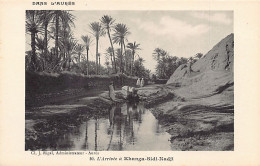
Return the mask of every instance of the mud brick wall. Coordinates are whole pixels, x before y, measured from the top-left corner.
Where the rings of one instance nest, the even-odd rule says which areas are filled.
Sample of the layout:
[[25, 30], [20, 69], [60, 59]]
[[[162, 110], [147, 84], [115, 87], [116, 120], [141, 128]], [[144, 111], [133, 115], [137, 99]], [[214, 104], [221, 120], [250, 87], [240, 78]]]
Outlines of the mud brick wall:
[[123, 75], [105, 76], [87, 76], [78, 74], [68, 73], [54, 74], [38, 73], [26, 72], [26, 88], [25, 86], [26, 94], [26, 106], [41, 105], [48, 103], [70, 99], [79, 96], [83, 96], [88, 94], [88, 92], [95, 90], [108, 90], [108, 87], [111, 81], [113, 81], [116, 89], [121, 89], [121, 87], [126, 85], [129, 86], [135, 86], [136, 82], [136, 78], [131, 78]]
[[89, 76], [91, 77], [86, 76], [64, 73], [57, 75], [46, 75], [35, 73], [26, 72], [26, 92], [36, 93], [40, 94], [43, 93], [56, 92], [68, 89], [82, 89], [80, 88], [88, 89], [92, 89], [107, 90], [110, 82], [113, 81], [116, 87], [116, 88], [120, 88], [125, 85], [132, 86], [136, 85], [136, 79], [127, 77], [125, 76]]

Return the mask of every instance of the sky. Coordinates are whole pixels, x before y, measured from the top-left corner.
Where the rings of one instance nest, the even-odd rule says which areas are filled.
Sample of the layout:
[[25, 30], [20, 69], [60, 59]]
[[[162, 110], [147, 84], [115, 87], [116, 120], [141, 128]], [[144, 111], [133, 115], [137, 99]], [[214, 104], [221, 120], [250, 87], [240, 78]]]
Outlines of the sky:
[[[200, 53], [206, 54], [210, 49], [222, 39], [231, 33], [233, 33], [233, 11], [144, 11], [129, 11], [125, 10], [117, 11], [113, 10], [109, 11], [100, 10], [92, 11], [83, 11], [70, 11], [75, 17], [75, 27], [73, 33], [78, 42], [82, 44], [84, 43], [81, 38], [82, 35], [91, 35], [89, 24], [96, 21], [99, 21], [103, 15], [109, 15], [116, 20], [115, 23], [123, 23], [128, 27], [131, 34], [127, 36], [128, 42], [135, 42], [140, 43], [141, 50], [138, 51], [139, 56], [145, 60], [144, 65], [153, 72], [155, 72], [156, 61], [152, 57], [153, 50], [158, 47], [159, 47], [167, 51], [170, 55], [180, 57], [190, 57]], [[109, 37], [105, 36], [100, 38], [99, 45], [99, 51], [101, 55], [101, 63], [105, 63], [105, 50], [110, 46]], [[90, 47], [90, 60], [95, 60], [95, 49], [96, 45], [94, 36], [92, 36], [93, 41]], [[119, 45], [114, 45], [115, 48], [119, 48]]]

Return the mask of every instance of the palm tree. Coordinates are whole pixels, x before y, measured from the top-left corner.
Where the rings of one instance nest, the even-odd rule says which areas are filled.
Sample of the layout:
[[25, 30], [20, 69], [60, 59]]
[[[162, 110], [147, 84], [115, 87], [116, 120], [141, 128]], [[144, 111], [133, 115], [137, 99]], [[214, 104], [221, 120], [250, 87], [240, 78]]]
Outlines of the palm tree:
[[55, 63], [56, 65], [63, 64], [62, 67], [62, 68], [66, 69], [68, 65], [68, 70], [70, 70], [70, 67], [71, 57], [74, 52], [74, 47], [75, 47], [77, 43], [73, 36], [72, 32], [69, 29], [65, 30], [60, 27], [59, 29], [59, 33], [58, 48], [60, 50], [59, 57], [55, 57], [56, 59]]
[[27, 10], [26, 13], [26, 31], [30, 33], [31, 37], [31, 50], [32, 48], [31, 57], [31, 61], [33, 65], [33, 69], [34, 71], [37, 67], [36, 66], [36, 36], [39, 31], [40, 33], [40, 22], [39, 18], [38, 11], [31, 10]]
[[88, 55], [89, 49], [91, 42], [92, 42], [91, 37], [86, 35], [87, 36], [81, 36], [82, 40], [84, 41], [87, 53], [87, 75], [89, 75], [89, 59]]
[[119, 23], [120, 24], [116, 24], [115, 28], [114, 26], [114, 30], [113, 39], [114, 43], [118, 43], [121, 47], [120, 56], [120, 72], [122, 72], [122, 66], [123, 50], [123, 46], [126, 44], [124, 44], [126, 39], [127, 42], [126, 36], [130, 34], [129, 30], [126, 26], [125, 24]]
[[60, 20], [61, 18], [62, 27], [61, 31], [61, 35], [59, 35], [63, 40], [63, 41], [67, 39], [68, 38], [73, 38], [73, 36], [71, 30], [71, 26], [75, 26], [74, 23], [75, 17], [70, 13], [68, 12], [70, 11], [61, 11]]
[[160, 48], [155, 48], [153, 54], [154, 59], [157, 61], [157, 66], [158, 76], [159, 76], [163, 75], [163, 67], [161, 67], [162, 65], [162, 60], [164, 60], [163, 58], [167, 56], [168, 53], [166, 53], [168, 52]]
[[120, 67], [121, 57], [121, 52], [120, 48], [116, 48], [115, 51], [116, 61], [115, 62], [117, 65], [117, 70], [120, 71]]
[[58, 59], [60, 59], [59, 55], [58, 54], [59, 42], [59, 38], [60, 20], [62, 21], [63, 29], [64, 34], [66, 32], [66, 28], [70, 26], [70, 25], [74, 25], [73, 20], [74, 22], [74, 18], [75, 19], [73, 15], [67, 11], [55, 10], [53, 20], [54, 18], [55, 26], [55, 54]]
[[130, 61], [130, 66], [131, 74], [132, 76], [133, 65], [135, 54], [137, 50], [140, 50], [139, 45], [140, 47], [140, 44], [136, 44], [136, 42], [132, 43], [128, 43], [127, 48], [129, 48], [131, 50], [132, 54], [132, 61]]
[[43, 10], [39, 11], [40, 16], [39, 17], [39, 18], [43, 25], [44, 29], [44, 54], [46, 57], [48, 50], [48, 26], [51, 21], [54, 17], [55, 16], [55, 12], [52, 10]]
[[82, 53], [84, 50], [84, 46], [80, 45], [82, 44], [77, 44], [75, 47], [75, 52], [77, 53], [78, 57], [78, 63], [80, 64], [81, 57]]
[[[107, 31], [108, 37], [110, 42], [112, 53], [113, 59], [114, 61], [115, 62], [115, 54], [113, 45], [110, 33], [111, 29], [111, 27], [115, 21], [111, 16], [105, 15], [100, 19], [102, 20], [100, 20], [102, 24]], [[114, 68], [116, 74], [117, 72], [116, 67], [116, 63], [115, 63], [114, 64]], [[113, 62], [112, 64], [112, 69], [113, 67]]]
[[43, 39], [40, 37], [36, 37], [36, 47], [40, 52], [40, 57], [42, 64], [42, 70], [45, 70], [45, 65], [47, 56], [44, 54], [45, 44], [44, 39]]
[[58, 45], [59, 39], [58, 40], [59, 32], [59, 19], [61, 15], [61, 10], [56, 10], [55, 13], [55, 15], [53, 19], [55, 20], [55, 54], [56, 58], [59, 58], [58, 51], [59, 43]]
[[168, 52], [162, 49], [161, 52], [161, 57], [168, 57], [169, 56]]
[[[106, 49], [106, 55], [110, 56], [112, 68], [113, 68], [113, 63], [114, 65], [115, 66], [116, 66], [113, 62], [113, 58], [112, 60], [113, 56], [113, 52], [112, 54], [113, 51], [111, 47], [110, 47]], [[115, 60], [114, 61], [115, 63]], [[116, 72], [116, 69], [115, 70]]]
[[100, 67], [101, 69], [100, 60], [101, 54], [99, 52], [98, 54], [98, 74], [100, 74]]
[[155, 48], [153, 53], [153, 57], [157, 62], [157, 70], [158, 76], [162, 76], [164, 73], [164, 65], [163, 61], [165, 61], [165, 58], [168, 57], [168, 52], [163, 49], [159, 48]]
[[157, 61], [159, 61], [161, 57], [161, 55], [162, 49], [160, 48], [155, 48], [153, 54], [154, 59]]
[[73, 39], [69, 39], [68, 42], [67, 48], [68, 54], [69, 68], [69, 72], [71, 68], [72, 56], [73, 52], [75, 52], [75, 49], [77, 45], [77, 41]]
[[126, 72], [125, 73], [129, 75], [131, 74], [131, 67], [132, 55], [132, 51], [130, 49], [126, 49], [125, 52], [124, 61], [125, 59], [125, 70]]
[[42, 55], [44, 53], [45, 45], [44, 39], [43, 39], [40, 37], [36, 37], [36, 47], [41, 53]]
[[141, 56], [140, 58], [139, 56], [138, 61], [141, 67], [143, 65], [143, 61], [144, 63], [145, 61]]
[[77, 41], [72, 38], [66, 38], [66, 39], [61, 41], [60, 44], [65, 51], [66, 51], [67, 55], [63, 60], [64, 62], [64, 68], [66, 68], [67, 66], [66, 64], [68, 64], [68, 70], [70, 71], [71, 67], [71, 63], [72, 61], [71, 57], [74, 52], [75, 52], [75, 49], [77, 45]]
[[163, 49], [159, 48], [155, 48], [153, 54], [154, 59], [158, 61], [162, 58], [160, 57], [164, 57], [168, 55], [168, 52]]
[[100, 23], [98, 22], [94, 22], [90, 24], [90, 27], [92, 31], [93, 36], [95, 36], [96, 40], [96, 74], [98, 74], [98, 44], [99, 38], [105, 34], [105, 32], [102, 27]]

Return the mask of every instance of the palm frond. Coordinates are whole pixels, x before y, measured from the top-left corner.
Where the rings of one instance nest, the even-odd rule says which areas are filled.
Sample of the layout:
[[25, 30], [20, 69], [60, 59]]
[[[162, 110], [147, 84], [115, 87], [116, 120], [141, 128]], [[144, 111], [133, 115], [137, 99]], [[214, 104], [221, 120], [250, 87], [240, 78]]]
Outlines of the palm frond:
[[113, 38], [112, 38], [114, 43], [124, 44], [123, 43], [125, 39], [127, 42], [127, 37], [130, 33], [129, 30], [125, 24], [119, 23], [114, 26], [114, 31]]
[[110, 29], [114, 22], [115, 22], [115, 18], [114, 20], [111, 16], [107, 15], [104, 15], [100, 20], [102, 24], [106, 29]]
[[34, 10], [27, 10], [26, 13], [26, 32], [32, 33], [36, 33], [35, 34], [41, 31], [42, 31], [41, 22], [39, 18], [39, 12]]
[[44, 39], [40, 37], [37, 37], [36, 40], [36, 46], [38, 49], [39, 50], [44, 50], [44, 45], [45, 45], [44, 43]]
[[82, 44], [77, 44], [75, 47], [75, 51], [78, 53], [82, 53], [84, 50], [84, 46], [80, 45]]
[[82, 35], [81, 37], [85, 45], [86, 49], [89, 49], [90, 45], [92, 41], [91, 37], [87, 35], [85, 36]]
[[75, 26], [74, 22], [75, 20], [75, 16], [73, 15], [68, 11], [61, 11], [61, 12], [60, 16], [63, 23], [64, 24], [69, 28], [70, 28], [70, 26], [76, 27]]
[[100, 38], [98, 37], [105, 35], [105, 31], [104, 30], [99, 22], [92, 22], [94, 23], [90, 23], [91, 32], [96, 38]]

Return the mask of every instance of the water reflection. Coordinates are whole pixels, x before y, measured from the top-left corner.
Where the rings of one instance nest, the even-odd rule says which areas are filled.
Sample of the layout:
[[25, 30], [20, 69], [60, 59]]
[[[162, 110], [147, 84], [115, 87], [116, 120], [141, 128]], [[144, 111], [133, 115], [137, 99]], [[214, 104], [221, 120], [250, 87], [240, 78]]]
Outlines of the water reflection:
[[57, 139], [53, 139], [49, 140], [56, 146], [48, 145], [47, 150], [100, 150], [98, 151], [107, 150], [117, 151], [120, 150], [165, 150], [171, 150], [170, 142], [168, 140], [170, 139], [170, 135], [162, 129], [157, 120], [149, 110], [145, 109], [143, 103], [137, 104], [130, 104], [126, 103], [122, 105], [116, 105], [109, 109], [108, 112], [107, 117], [94, 117], [85, 121], [78, 126], [64, 134]]

